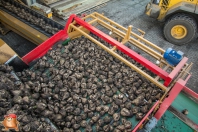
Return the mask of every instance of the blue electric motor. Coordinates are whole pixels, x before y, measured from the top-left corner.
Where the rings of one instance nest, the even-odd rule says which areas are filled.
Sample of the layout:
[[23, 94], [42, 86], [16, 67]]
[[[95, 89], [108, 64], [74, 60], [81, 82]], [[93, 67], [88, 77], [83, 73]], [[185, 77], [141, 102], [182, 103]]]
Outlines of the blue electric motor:
[[165, 52], [163, 56], [164, 58], [170, 65], [175, 66], [182, 60], [183, 56], [184, 53], [180, 51], [176, 51], [171, 48], [168, 48]]

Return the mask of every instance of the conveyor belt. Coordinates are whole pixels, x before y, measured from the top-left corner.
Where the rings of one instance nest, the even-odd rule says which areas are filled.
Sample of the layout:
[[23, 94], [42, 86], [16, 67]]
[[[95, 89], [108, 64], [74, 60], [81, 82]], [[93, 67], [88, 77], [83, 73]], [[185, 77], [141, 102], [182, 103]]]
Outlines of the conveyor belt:
[[[44, 16], [43, 15], [36, 12], [31, 9], [12, 0], [6, 0], [6, 2], [8, 2], [13, 5], [21, 9], [23, 9], [27, 12], [28, 12], [32, 15], [38, 18], [40, 18], [44, 20], [46, 24], [48, 24], [52, 26], [54, 28], [58, 28], [60, 30], [64, 28], [64, 26], [57, 22]], [[49, 37], [50, 37], [54, 34], [52, 34], [46, 31], [42, 28], [39, 26], [33, 24], [26, 20], [21, 18], [14, 13], [5, 8], [6, 7], [0, 6], [0, 10], [2, 10], [16, 18], [21, 21], [33, 28], [37, 30], [45, 35]]]
[[14, 32], [9, 32], [5, 35], [1, 35], [0, 33], [0, 38], [7, 44], [16, 52], [18, 56], [22, 57], [28, 53], [37, 46], [38, 45], [36, 45], [33, 43], [29, 41], [23, 37], [22, 37]]

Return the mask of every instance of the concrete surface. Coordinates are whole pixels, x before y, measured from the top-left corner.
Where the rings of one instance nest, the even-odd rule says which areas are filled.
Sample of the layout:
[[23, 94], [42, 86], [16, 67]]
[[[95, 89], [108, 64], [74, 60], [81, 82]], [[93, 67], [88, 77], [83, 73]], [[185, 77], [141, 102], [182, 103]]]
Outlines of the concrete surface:
[[[107, 5], [98, 9], [94, 10], [100, 13], [104, 13], [104, 15], [116, 22], [126, 27], [130, 25], [132, 25], [137, 28], [141, 29], [146, 32], [145, 38], [152, 42], [153, 43], [164, 49], [164, 50], [170, 47], [176, 50], [184, 51], [185, 55], [185, 56], [189, 58], [188, 63], [193, 62], [192, 75], [189, 81], [188, 82], [187, 86], [198, 93], [198, 64], [198, 44], [197, 46], [198, 40], [196, 40], [186, 45], [181, 46], [177, 46], [172, 44], [168, 42], [164, 39], [162, 29], [163, 31], [163, 24], [154, 19], [149, 17], [144, 14], [144, 10], [146, 5], [150, 0], [112, 0], [107, 3]], [[87, 12], [89, 13], [93, 12], [92, 10], [91, 12]]]

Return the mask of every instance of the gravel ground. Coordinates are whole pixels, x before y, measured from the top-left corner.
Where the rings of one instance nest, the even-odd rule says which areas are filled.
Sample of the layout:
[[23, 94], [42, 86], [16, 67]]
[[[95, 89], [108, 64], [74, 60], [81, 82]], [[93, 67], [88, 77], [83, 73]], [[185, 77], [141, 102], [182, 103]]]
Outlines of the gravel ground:
[[180, 50], [180, 51], [184, 52], [186, 57], [189, 58], [188, 63], [192, 62], [193, 64], [192, 71], [191, 69], [192, 75], [188, 82], [187, 87], [188, 87], [198, 93], [198, 79], [197, 81], [198, 75], [198, 70], [197, 72], [198, 64], [198, 48], [197, 44], [198, 40], [196, 40], [186, 45], [181, 46], [177, 46], [170, 43], [165, 40], [163, 36], [163, 24], [152, 18], [151, 18], [144, 14], [144, 10], [146, 5], [150, 0], [112, 0], [108, 2], [106, 6], [100, 8], [95, 10], [96, 11], [100, 13], [104, 13], [105, 16], [118, 23], [126, 27], [130, 25], [134, 25], [133, 26], [142, 30], [146, 32], [145, 37], [148, 40], [157, 45], [165, 50], [170, 47], [176, 50]]

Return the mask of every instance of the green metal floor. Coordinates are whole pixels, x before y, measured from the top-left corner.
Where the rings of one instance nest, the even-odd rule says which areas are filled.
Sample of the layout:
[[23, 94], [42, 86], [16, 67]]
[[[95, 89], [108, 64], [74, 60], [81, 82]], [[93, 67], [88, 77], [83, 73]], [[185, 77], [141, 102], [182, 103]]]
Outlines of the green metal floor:
[[[193, 129], [178, 118], [178, 117], [168, 110], [158, 122], [157, 126], [151, 131], [154, 132], [195, 132], [197, 131]], [[198, 104], [189, 98], [183, 93], [181, 92], [178, 96], [174, 101], [171, 106], [177, 110], [181, 112], [182, 110], [187, 109], [188, 109], [189, 113], [187, 116], [190, 120], [191, 119], [194, 123], [198, 124]]]
[[172, 102], [172, 106], [178, 110], [179, 111], [181, 111], [185, 109], [188, 109], [189, 113], [189, 114], [186, 116], [194, 122], [194, 123], [198, 124], [198, 105], [197, 103], [193, 101], [189, 98], [183, 93], [180, 93], [173, 103]]
[[157, 126], [151, 131], [154, 132], [194, 132], [194, 130], [190, 127], [187, 125], [182, 121], [178, 118], [172, 113], [169, 111], [168, 110], [158, 122]]

